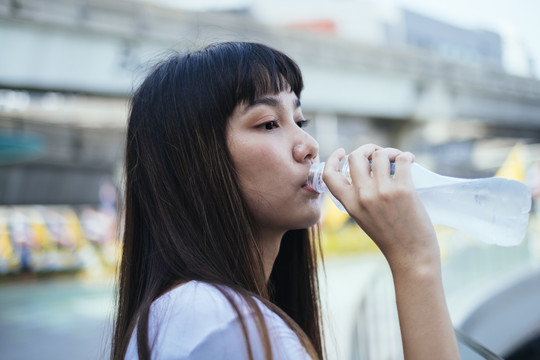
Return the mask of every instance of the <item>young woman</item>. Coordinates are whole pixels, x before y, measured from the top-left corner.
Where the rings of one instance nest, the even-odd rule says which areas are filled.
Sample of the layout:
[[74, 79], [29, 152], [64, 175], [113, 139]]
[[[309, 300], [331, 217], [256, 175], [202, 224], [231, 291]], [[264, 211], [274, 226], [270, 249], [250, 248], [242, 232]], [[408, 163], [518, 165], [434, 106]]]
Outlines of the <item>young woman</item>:
[[[301, 128], [307, 123], [301, 111], [300, 98], [303, 82], [298, 66], [283, 53], [260, 44], [235, 42], [217, 44], [189, 54], [172, 56], [156, 67], [134, 94], [128, 123], [125, 174], [125, 224], [112, 355], [112, 359], [324, 359], [317, 281], [317, 225], [320, 215], [320, 195], [306, 184], [309, 166], [319, 160], [317, 142]], [[338, 173], [338, 164], [345, 154], [338, 149], [327, 161], [323, 179], [351, 215], [379, 246], [391, 266], [394, 278], [405, 356], [411, 359], [457, 359], [459, 355], [441, 284], [439, 251], [434, 231], [412, 184], [410, 173], [412, 154], [365, 144], [349, 155], [353, 186]], [[390, 164], [396, 162], [395, 177], [390, 177]]]

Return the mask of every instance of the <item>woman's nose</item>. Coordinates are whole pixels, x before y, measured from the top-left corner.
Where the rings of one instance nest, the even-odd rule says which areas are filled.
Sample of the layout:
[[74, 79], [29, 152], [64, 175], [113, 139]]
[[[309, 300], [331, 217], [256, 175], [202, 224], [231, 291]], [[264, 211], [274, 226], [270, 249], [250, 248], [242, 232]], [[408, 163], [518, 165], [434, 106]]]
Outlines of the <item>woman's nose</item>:
[[299, 162], [303, 162], [306, 160], [313, 160], [317, 158], [318, 154], [319, 146], [317, 141], [310, 135], [306, 132], [302, 131], [304, 135], [299, 138], [293, 149], [293, 155], [295, 160]]

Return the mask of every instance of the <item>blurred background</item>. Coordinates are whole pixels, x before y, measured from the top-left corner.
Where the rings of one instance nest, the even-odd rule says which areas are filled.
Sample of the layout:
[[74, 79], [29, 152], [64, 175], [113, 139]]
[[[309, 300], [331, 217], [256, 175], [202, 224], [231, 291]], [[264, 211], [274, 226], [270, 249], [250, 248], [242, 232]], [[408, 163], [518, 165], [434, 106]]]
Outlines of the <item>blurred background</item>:
[[[113, 311], [114, 270], [118, 255], [118, 196], [121, 192], [123, 144], [129, 96], [151, 64], [172, 49], [182, 52], [223, 40], [258, 41], [284, 51], [299, 63], [306, 81], [301, 103], [306, 117], [313, 120], [307, 130], [319, 140], [322, 160], [338, 146], [350, 151], [367, 142], [414, 152], [419, 163], [440, 174], [468, 178], [500, 176], [525, 182], [536, 200], [540, 193], [540, 4], [534, 0], [458, 0], [444, 3], [425, 0], [213, 0], [185, 1], [163, 0], [0, 0], [0, 347], [3, 359], [106, 359]], [[527, 235], [518, 246], [503, 247], [481, 243], [453, 229], [437, 226], [443, 260], [443, 275], [454, 327], [492, 351], [509, 359], [540, 359], [540, 224], [534, 199]], [[323, 237], [326, 275], [321, 278], [326, 318], [328, 359], [402, 359], [389, 270], [369, 239], [328, 201], [325, 212]]]

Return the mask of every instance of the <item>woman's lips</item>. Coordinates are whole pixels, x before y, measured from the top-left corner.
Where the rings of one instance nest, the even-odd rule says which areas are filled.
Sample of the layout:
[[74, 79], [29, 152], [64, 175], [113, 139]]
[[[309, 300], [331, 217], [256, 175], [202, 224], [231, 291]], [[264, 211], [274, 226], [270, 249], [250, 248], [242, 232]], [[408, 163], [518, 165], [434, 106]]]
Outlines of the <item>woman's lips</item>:
[[305, 184], [301, 187], [304, 189], [310, 192], [315, 194], [319, 194], [319, 192], [318, 192], [310, 186], [307, 184]]

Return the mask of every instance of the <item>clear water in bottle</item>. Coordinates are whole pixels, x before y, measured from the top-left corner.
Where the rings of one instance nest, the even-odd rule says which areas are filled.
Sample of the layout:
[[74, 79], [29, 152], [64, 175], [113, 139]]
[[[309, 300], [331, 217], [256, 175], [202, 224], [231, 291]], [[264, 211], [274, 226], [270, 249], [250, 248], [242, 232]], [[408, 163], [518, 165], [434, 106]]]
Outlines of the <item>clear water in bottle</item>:
[[[530, 191], [526, 185], [518, 181], [501, 178], [463, 179], [438, 175], [413, 162], [411, 168], [412, 180], [431, 220], [435, 224], [450, 226], [486, 243], [508, 246], [517, 245], [522, 241], [526, 234], [532, 200]], [[322, 179], [323, 163], [312, 165], [308, 178], [308, 184], [317, 191], [328, 193], [340, 210], [345, 211], [344, 207], [331, 194]], [[347, 159], [341, 163], [341, 172], [351, 181]]]

